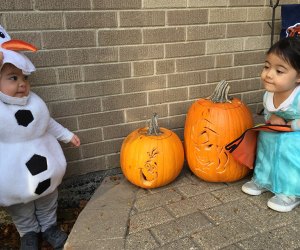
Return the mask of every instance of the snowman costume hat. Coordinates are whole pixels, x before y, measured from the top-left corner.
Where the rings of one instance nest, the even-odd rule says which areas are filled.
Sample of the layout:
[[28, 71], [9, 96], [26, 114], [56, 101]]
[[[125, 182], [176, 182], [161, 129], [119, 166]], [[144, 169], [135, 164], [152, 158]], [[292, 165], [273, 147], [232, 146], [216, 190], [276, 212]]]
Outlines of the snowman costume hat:
[[24, 75], [29, 75], [36, 70], [35, 66], [32, 63], [24, 54], [17, 52], [18, 51], [22, 50], [37, 51], [37, 48], [34, 46], [21, 40], [11, 39], [10, 35], [8, 34], [4, 28], [0, 25], [0, 50], [3, 54], [3, 59], [1, 67], [0, 65], [0, 70], [5, 63], [10, 63], [17, 67], [17, 68], [21, 69]]

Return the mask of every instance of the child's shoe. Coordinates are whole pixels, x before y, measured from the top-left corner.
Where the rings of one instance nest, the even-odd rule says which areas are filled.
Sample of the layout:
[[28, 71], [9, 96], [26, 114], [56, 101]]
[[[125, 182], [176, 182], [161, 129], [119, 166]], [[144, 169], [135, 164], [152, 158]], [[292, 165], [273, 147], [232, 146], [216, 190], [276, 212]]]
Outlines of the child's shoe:
[[50, 243], [54, 249], [63, 249], [65, 243], [68, 237], [66, 233], [61, 230], [56, 226], [51, 226], [51, 227], [46, 230], [46, 231], [42, 233], [43, 239]]
[[272, 209], [279, 212], [288, 212], [292, 210], [297, 206], [300, 204], [300, 199], [295, 197], [282, 195], [275, 195], [268, 201], [267, 206]]
[[20, 246], [20, 250], [38, 250], [38, 235], [37, 233], [32, 231], [27, 233], [23, 236], [21, 237], [20, 241], [21, 245]]
[[259, 187], [259, 186], [252, 181], [250, 181], [246, 183], [242, 186], [242, 190], [243, 192], [254, 196], [262, 194], [264, 192], [268, 191], [267, 189]]

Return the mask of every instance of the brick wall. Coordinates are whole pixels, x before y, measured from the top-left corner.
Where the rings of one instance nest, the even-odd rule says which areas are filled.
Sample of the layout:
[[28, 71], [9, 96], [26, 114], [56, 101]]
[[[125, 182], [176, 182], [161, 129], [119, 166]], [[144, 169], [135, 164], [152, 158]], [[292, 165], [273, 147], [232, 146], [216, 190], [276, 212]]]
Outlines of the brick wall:
[[[216, 84], [223, 79], [229, 80], [231, 87], [230, 93], [244, 100], [254, 112], [261, 108], [262, 93], [259, 78], [265, 51], [270, 45], [270, 29], [267, 24], [271, 19], [272, 10], [267, 0], [126, 0], [0, 0], [0, 21], [13, 38], [23, 39], [36, 45], [40, 50], [36, 53], [27, 54], [39, 70], [31, 77], [32, 87], [47, 103], [53, 117], [81, 137], [82, 145], [79, 149], [63, 146], [69, 165], [66, 177], [97, 171], [118, 168], [120, 146], [125, 136], [135, 129], [146, 125], [153, 112], [157, 112], [160, 117], [160, 126], [172, 129], [182, 138], [185, 118], [188, 108], [196, 99], [210, 95]], [[276, 11], [276, 35], [280, 27], [280, 7]], [[280, 3], [300, 3], [300, 0], [289, 0]]]

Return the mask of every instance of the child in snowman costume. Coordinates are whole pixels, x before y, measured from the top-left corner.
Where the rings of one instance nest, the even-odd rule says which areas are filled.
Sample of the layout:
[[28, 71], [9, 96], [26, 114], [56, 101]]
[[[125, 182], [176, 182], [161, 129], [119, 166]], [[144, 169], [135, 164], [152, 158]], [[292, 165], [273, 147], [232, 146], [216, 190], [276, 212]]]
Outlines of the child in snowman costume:
[[57, 227], [57, 218], [56, 214], [58, 193], [57, 188], [61, 182], [66, 168], [66, 160], [57, 139], [66, 143], [70, 142], [77, 148], [80, 144], [80, 139], [74, 134], [51, 118], [47, 106], [43, 100], [30, 90], [28, 75], [35, 71], [35, 67], [26, 56], [13, 50], [28, 49], [34, 50], [33, 46], [19, 40], [11, 40], [5, 30], [0, 25], [0, 132], [0, 206], [4, 207], [12, 219], [21, 237], [21, 250], [34, 250], [38, 249], [38, 236], [40, 232], [45, 240], [49, 242], [55, 249], [62, 249], [68, 235]]

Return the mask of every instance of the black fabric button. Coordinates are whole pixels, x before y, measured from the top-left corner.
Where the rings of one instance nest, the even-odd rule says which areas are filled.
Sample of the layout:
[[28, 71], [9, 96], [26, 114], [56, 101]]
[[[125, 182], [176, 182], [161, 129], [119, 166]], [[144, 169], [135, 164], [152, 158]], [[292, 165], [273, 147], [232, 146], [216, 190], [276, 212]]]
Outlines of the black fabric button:
[[27, 167], [31, 174], [34, 176], [38, 174], [47, 170], [47, 161], [46, 157], [35, 154], [34, 154], [26, 164]]
[[22, 126], [27, 127], [34, 119], [34, 118], [30, 110], [19, 110], [15, 113], [15, 117], [16, 119], [18, 124]]
[[51, 184], [51, 180], [49, 179], [47, 179], [39, 183], [35, 191], [35, 193], [39, 195], [46, 191], [50, 186]]

